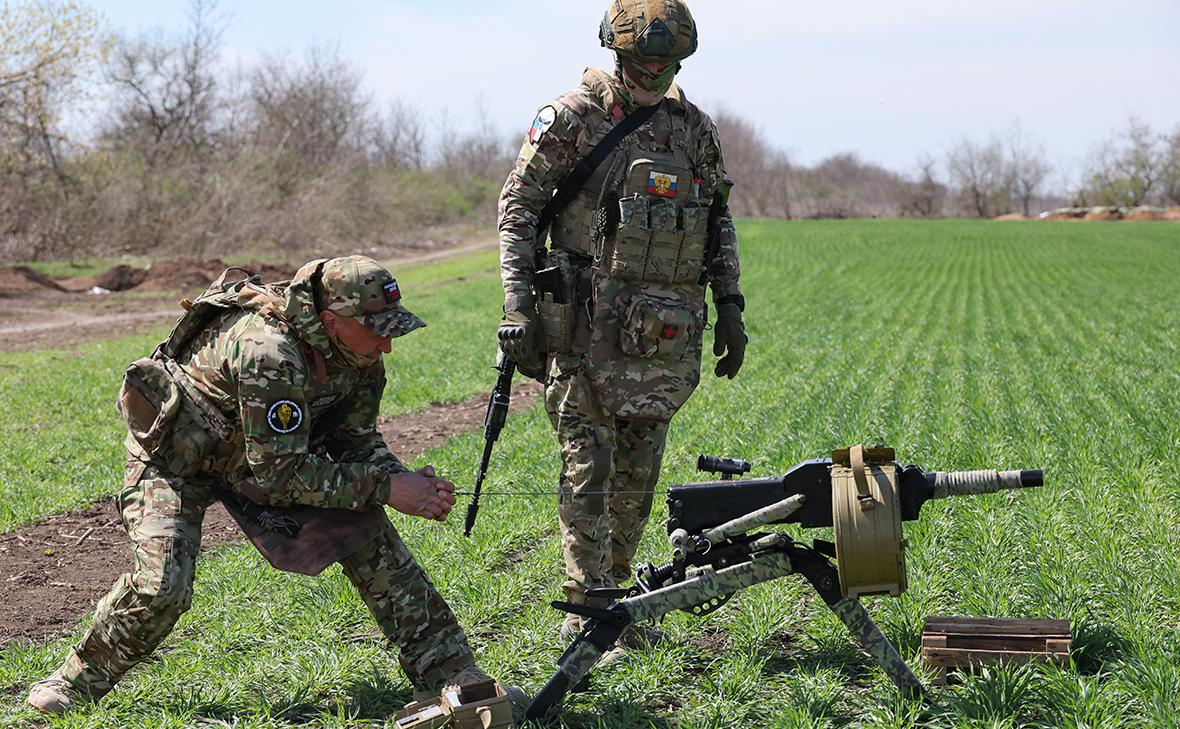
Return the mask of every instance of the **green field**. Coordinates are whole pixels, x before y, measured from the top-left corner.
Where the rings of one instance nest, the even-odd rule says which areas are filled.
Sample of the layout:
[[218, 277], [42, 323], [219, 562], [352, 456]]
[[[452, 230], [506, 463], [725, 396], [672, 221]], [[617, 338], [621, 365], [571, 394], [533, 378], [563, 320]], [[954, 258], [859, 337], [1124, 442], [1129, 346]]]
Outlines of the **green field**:
[[[1045, 489], [929, 504], [907, 528], [910, 590], [899, 599], [869, 599], [867, 609], [915, 667], [923, 617], [931, 613], [1068, 618], [1075, 636], [1070, 668], [996, 668], [934, 693], [931, 707], [903, 701], [800, 579], [791, 577], [747, 591], [706, 620], [676, 614], [663, 624], [676, 641], [595, 672], [592, 693], [572, 697], [561, 716], [571, 727], [1052, 726], [1177, 726], [1180, 713], [1180, 226], [1164, 223], [1055, 224], [946, 221], [747, 222], [740, 225], [750, 342], [745, 368], [734, 382], [709, 378], [672, 426], [662, 486], [690, 479], [698, 451], [748, 457], [759, 474], [779, 474], [794, 463], [855, 442], [888, 442], [903, 460], [931, 469], [1045, 467]], [[365, 608], [335, 567], [316, 580], [270, 572], [248, 547], [224, 548], [200, 562], [194, 605], [154, 659], [133, 671], [110, 697], [52, 726], [378, 726], [409, 697], [409, 685], [387, 655]], [[459, 517], [442, 526], [398, 518], [399, 530], [458, 614], [488, 671], [534, 692], [544, 684], [562, 647], [556, 635], [561, 572], [554, 500], [487, 498], [474, 540], [463, 539]], [[0, 531], [113, 490], [117, 477], [118, 426], [111, 403], [120, 368], [154, 342], [151, 336], [80, 347], [79, 352], [0, 355], [0, 399], [6, 407], [0, 468]], [[389, 414], [464, 398], [490, 385], [490, 341], [499, 306], [494, 262], [478, 259], [420, 270], [421, 295], [402, 277], [408, 305], [432, 323], [428, 331], [396, 344], [390, 367]], [[511, 420], [496, 452], [488, 489], [552, 490], [559, 463], [544, 413], [536, 408]], [[19, 707], [25, 685], [52, 669], [76, 633], [46, 645], [10, 646], [0, 656], [0, 724], [32, 725], [39, 720]], [[465, 487], [480, 455], [478, 435], [470, 433], [422, 457]], [[659, 505], [639, 558], [663, 562], [668, 558]]]

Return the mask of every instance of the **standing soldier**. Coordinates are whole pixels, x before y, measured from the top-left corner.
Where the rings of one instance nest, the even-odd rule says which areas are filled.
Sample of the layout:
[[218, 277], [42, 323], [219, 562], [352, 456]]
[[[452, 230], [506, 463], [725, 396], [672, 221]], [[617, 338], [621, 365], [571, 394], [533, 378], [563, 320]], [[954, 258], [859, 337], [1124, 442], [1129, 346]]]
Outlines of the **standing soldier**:
[[227, 283], [227, 272], [187, 309], [170, 336], [151, 356], [128, 367], [118, 403], [129, 428], [124, 488], [117, 502], [135, 551], [135, 565], [100, 602], [89, 630], [53, 675], [33, 686], [27, 701], [41, 712], [67, 712], [78, 698], [95, 700], [111, 690], [124, 673], [151, 654], [190, 605], [203, 516], [214, 498], [222, 498], [269, 560], [285, 568], [312, 574], [338, 559], [387, 637], [402, 648], [398, 659], [414, 687], [425, 694], [447, 685], [483, 679], [461, 628], [384, 513], [384, 504], [410, 515], [443, 521], [454, 503], [453, 486], [428, 467], [410, 473], [388, 449], [375, 424], [385, 380], [381, 354], [389, 352], [391, 340], [425, 325], [400, 303], [401, 293], [391, 274], [370, 258], [355, 256], [307, 263], [288, 284], [264, 286], [257, 277]]
[[[569, 602], [586, 604], [588, 589], [612, 586], [629, 578], [632, 561], [651, 509], [669, 422], [699, 383], [703, 332], [707, 325], [706, 284], [711, 287], [715, 314], [713, 341], [717, 376], [733, 377], [741, 367], [746, 343], [736, 237], [725, 203], [728, 192], [716, 126], [672, 81], [682, 62], [697, 49], [697, 27], [682, 0], [612, 0], [601, 25], [600, 41], [616, 55], [613, 74], [587, 68], [579, 88], [540, 108], [500, 197], [499, 226], [505, 313], [497, 336], [523, 372], [546, 382], [546, 406], [559, 439], [563, 460], [558, 507], [567, 577], [563, 587]], [[581, 630], [581, 618], [570, 613], [561, 627], [567, 639]], [[636, 645], [634, 633], [624, 637], [623, 646]]]

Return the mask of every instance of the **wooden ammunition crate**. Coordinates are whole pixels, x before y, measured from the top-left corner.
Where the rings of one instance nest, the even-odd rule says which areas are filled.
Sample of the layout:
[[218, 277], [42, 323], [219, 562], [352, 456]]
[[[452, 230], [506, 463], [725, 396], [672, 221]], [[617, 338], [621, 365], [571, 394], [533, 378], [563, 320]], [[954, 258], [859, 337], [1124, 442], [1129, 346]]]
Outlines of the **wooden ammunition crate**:
[[973, 666], [1002, 662], [1022, 664], [1034, 660], [1048, 661], [1064, 667], [1068, 665], [1072, 639], [1067, 621], [1046, 619], [990, 618], [946, 616], [928, 616], [925, 621], [921, 645], [921, 657], [926, 666], [935, 674], [934, 684], [945, 683], [948, 671]]

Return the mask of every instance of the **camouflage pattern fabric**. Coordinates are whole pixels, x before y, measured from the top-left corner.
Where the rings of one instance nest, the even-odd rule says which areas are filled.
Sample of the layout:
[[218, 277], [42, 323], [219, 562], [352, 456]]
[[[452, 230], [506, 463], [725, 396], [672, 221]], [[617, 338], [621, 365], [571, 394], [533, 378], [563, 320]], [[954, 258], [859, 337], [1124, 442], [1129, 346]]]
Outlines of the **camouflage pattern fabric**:
[[130, 456], [126, 468], [124, 485], [117, 502], [124, 527], [134, 544], [135, 571], [122, 575], [108, 594], [99, 601], [92, 624], [61, 666], [62, 677], [87, 695], [96, 698], [106, 694], [126, 671], [150, 655], [190, 605], [195, 566], [200, 544], [201, 522], [213, 498], [201, 478], [191, 479], [165, 475], [159, 468]]
[[559, 489], [559, 518], [567, 579], [562, 585], [568, 601], [581, 603], [586, 589], [621, 584], [631, 577], [631, 564], [651, 511], [653, 494], [664, 449], [668, 426], [660, 422], [619, 420], [605, 415], [598, 405], [589, 382], [581, 370], [581, 358], [566, 355], [553, 358], [550, 382], [545, 392], [546, 408], [561, 443], [563, 463]]
[[[389, 476], [406, 470], [376, 430], [377, 411], [386, 380], [381, 362], [360, 371], [341, 361], [317, 315], [312, 280], [319, 265], [302, 268], [289, 285], [250, 288], [237, 307], [223, 312], [177, 354], [181, 370], [206, 399], [205, 407], [216, 408], [234, 427], [225, 440], [209, 432], [208, 420], [193, 408], [180, 408], [160, 452], [149, 454], [131, 434], [126, 441], [129, 458], [119, 509], [135, 548], [135, 565], [99, 603], [92, 625], [62, 665], [62, 676], [87, 696], [103, 696], [129, 668], [148, 657], [189, 606], [202, 520], [216, 484], [226, 483], [258, 503], [286, 506], [301, 505], [358, 510], [381, 509], [389, 494]], [[461, 627], [383, 514], [385, 526], [380, 535], [342, 562], [345, 573], [355, 585], [387, 637], [402, 648], [401, 664], [417, 689], [438, 689], [446, 677], [474, 660]]]
[[[549, 232], [551, 248], [574, 295], [564, 311], [535, 298], [537, 218], [561, 181], [635, 105], [628, 92], [613, 76], [587, 68], [579, 88], [540, 108], [498, 202], [501, 263], [506, 312], [540, 308], [551, 348], [545, 401], [562, 449], [563, 463], [559, 509], [567, 576], [564, 588], [569, 601], [578, 601], [585, 589], [629, 578], [630, 562], [651, 508], [650, 493], [658, 479], [668, 420], [698, 384], [706, 289], [697, 283], [703, 263], [704, 221], [694, 217], [726, 178], [717, 131], [711, 119], [672, 85], [655, 116], [620, 143], [556, 219]], [[647, 232], [647, 255], [640, 257], [612, 243], [622, 219], [621, 194], [638, 183], [629, 172], [628, 159], [670, 159], [692, 172], [677, 176], [675, 199], [661, 197], [673, 189], [667, 175], [655, 187], [657, 204], [648, 204], [645, 223], [664, 232]], [[721, 248], [706, 271], [713, 298], [740, 294], [738, 247], [732, 221], [728, 214], [720, 220]], [[586, 301], [581, 290], [595, 259], [615, 266], [615, 274], [597, 270], [592, 301]], [[661, 310], [684, 327], [666, 339], [649, 325]], [[657, 360], [613, 356], [626, 334], [636, 350], [656, 354]], [[609, 305], [624, 288], [639, 300], [629, 317]], [[593, 492], [647, 491], [639, 496], [611, 497], [609, 508]], [[554, 342], [569, 342], [566, 349], [552, 349]], [[611, 354], [593, 353], [596, 343]], [[661, 211], [652, 225], [651, 207]], [[620, 274], [630, 266], [633, 281]], [[695, 245], [702, 253], [691, 262]], [[674, 301], [661, 309], [660, 299]]]
[[399, 663], [416, 689], [433, 691], [441, 690], [447, 679], [459, 670], [475, 662], [463, 632], [449, 607], [417, 563], [393, 526], [385, 518], [386, 528], [381, 535], [341, 563], [344, 573], [357, 589], [386, 637], [393, 643], [400, 646]]
[[829, 607], [848, 628], [860, 645], [885, 672], [897, 687], [905, 691], [922, 692], [921, 684], [893, 645], [872, 620], [863, 606], [858, 600], [846, 598]]

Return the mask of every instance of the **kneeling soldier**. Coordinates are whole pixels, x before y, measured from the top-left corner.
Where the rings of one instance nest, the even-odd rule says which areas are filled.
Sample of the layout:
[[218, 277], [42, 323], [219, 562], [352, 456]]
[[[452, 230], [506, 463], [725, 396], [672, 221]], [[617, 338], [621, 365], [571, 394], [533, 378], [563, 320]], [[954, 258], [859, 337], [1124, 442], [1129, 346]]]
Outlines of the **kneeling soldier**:
[[92, 625], [58, 670], [32, 687], [27, 701], [41, 712], [66, 712], [77, 699], [103, 697], [130, 668], [151, 655], [189, 605], [204, 513], [220, 497], [272, 563], [289, 569], [270, 552], [292, 551], [340, 562], [387, 637], [400, 647], [399, 662], [420, 696], [455, 684], [488, 678], [476, 665], [462, 629], [385, 515], [384, 504], [410, 515], [443, 521], [455, 502], [454, 487], [428, 467], [410, 473], [388, 449], [375, 424], [385, 381], [381, 354], [389, 352], [391, 340], [425, 325], [402, 305], [397, 283], [387, 270], [368, 257], [356, 256], [308, 262], [289, 283], [265, 286], [257, 276], [229, 283], [225, 274], [187, 309], [171, 334], [152, 356], [129, 366], [118, 403], [129, 427], [124, 487], [117, 501], [135, 552], [135, 572], [124, 574], [98, 605]]

